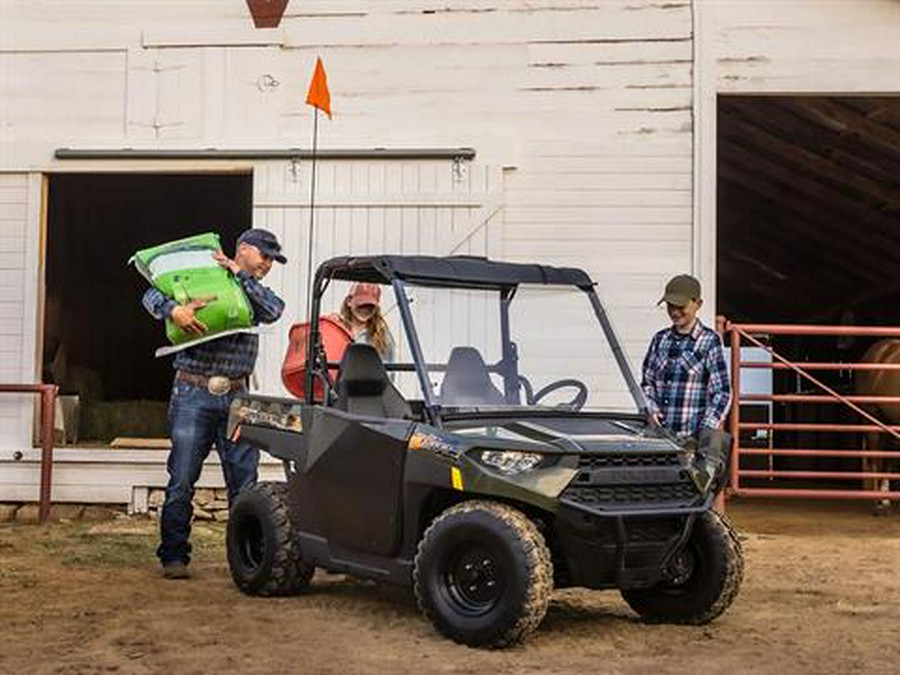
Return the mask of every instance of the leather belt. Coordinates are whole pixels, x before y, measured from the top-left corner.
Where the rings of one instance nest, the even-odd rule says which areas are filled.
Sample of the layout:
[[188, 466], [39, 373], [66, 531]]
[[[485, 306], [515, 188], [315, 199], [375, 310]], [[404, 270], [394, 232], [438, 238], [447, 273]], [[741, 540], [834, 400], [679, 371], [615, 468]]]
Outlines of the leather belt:
[[224, 376], [217, 375], [209, 376], [178, 370], [175, 375], [175, 380], [196, 386], [206, 388], [211, 394], [219, 396], [224, 395], [233, 391], [246, 388], [246, 378], [230, 379]]

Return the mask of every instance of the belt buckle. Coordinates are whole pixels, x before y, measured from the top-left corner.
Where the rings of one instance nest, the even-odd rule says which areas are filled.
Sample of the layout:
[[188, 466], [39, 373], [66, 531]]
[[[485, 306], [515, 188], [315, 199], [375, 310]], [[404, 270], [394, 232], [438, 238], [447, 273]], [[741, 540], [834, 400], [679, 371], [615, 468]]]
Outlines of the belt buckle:
[[224, 376], [215, 375], [210, 377], [207, 382], [207, 388], [209, 393], [215, 396], [221, 396], [227, 394], [231, 389], [231, 380]]

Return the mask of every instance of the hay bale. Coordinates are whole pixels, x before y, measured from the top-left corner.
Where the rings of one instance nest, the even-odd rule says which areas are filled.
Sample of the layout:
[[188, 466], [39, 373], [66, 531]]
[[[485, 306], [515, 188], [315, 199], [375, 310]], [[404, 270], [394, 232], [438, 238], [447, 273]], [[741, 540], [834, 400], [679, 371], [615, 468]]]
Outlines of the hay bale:
[[109, 442], [115, 438], [121, 436], [155, 437], [160, 438], [167, 436], [167, 423], [168, 403], [163, 401], [137, 400], [128, 400], [124, 401], [92, 401], [83, 404], [80, 433], [82, 440], [89, 440]]

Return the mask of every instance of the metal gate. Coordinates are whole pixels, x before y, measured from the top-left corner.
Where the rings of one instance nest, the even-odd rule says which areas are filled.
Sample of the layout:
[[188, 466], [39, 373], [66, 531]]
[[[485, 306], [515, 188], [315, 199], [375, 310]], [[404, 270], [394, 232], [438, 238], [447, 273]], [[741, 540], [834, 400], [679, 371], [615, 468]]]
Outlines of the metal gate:
[[[729, 430], [733, 438], [733, 451], [727, 492], [731, 495], [882, 500], [900, 498], [900, 491], [891, 488], [890, 480], [900, 480], [900, 472], [891, 465], [890, 458], [900, 459], [900, 451], [864, 449], [862, 441], [863, 434], [874, 433], [895, 443], [900, 437], [900, 425], [893, 425], [869, 411], [865, 406], [877, 403], [900, 403], [900, 392], [877, 396], [842, 393], [822, 380], [821, 372], [876, 370], [900, 370], [900, 364], [815, 361], [796, 362], [779, 354], [766, 340], [776, 336], [818, 336], [838, 338], [865, 337], [900, 337], [900, 328], [878, 327], [748, 324], [731, 323], [720, 317], [719, 327], [730, 347], [730, 368], [733, 394]], [[810, 391], [751, 393], [741, 383], [760, 369], [775, 372], [788, 371]], [[801, 411], [814, 412], [814, 421], [783, 414], [786, 406], [802, 403]], [[754, 404], [767, 406], [769, 414], [752, 416], [747, 413]], [[747, 347], [767, 358], [746, 359]], [[832, 419], [823, 421], [825, 406], [830, 406]], [[800, 437], [816, 440], [798, 443]], [[841, 438], [839, 443], [823, 440]], [[866, 486], [871, 481], [876, 487]]]

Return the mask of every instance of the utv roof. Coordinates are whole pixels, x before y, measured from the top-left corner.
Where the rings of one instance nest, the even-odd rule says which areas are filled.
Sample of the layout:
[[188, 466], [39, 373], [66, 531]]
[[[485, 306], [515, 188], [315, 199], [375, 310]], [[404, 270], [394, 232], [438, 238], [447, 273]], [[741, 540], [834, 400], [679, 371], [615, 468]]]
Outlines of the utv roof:
[[344, 256], [330, 259], [321, 264], [317, 272], [317, 277], [360, 282], [385, 283], [397, 278], [407, 281], [430, 285], [469, 287], [473, 286], [500, 287], [522, 284], [538, 284], [576, 286], [583, 289], [591, 288], [595, 284], [583, 269], [563, 268], [543, 265], [499, 262], [476, 256], [452, 256], [448, 257], [380, 255], [376, 256], [354, 257]]

